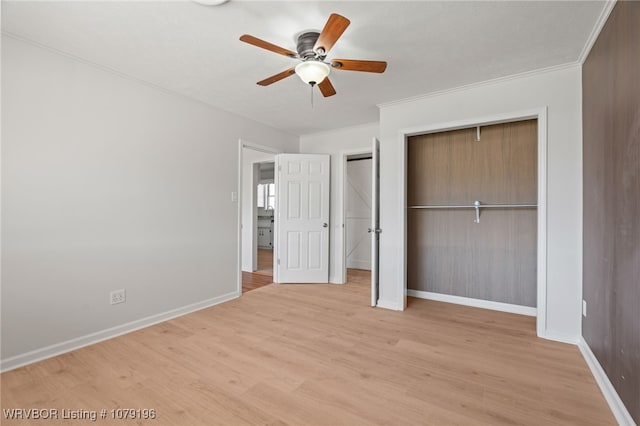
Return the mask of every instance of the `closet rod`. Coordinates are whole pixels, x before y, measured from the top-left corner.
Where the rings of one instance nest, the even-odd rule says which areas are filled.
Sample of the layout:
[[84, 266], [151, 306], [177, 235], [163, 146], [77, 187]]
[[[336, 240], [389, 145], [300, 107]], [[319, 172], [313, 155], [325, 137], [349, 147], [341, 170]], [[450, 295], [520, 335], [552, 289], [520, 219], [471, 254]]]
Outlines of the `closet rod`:
[[537, 207], [537, 204], [484, 204], [476, 205], [470, 204], [472, 205], [422, 205], [408, 206], [408, 208], [415, 209], [463, 209], [486, 208], [533, 208]]
[[507, 208], [537, 208], [537, 204], [482, 204], [478, 199], [471, 205], [456, 205], [452, 206], [436, 205], [410, 206], [407, 208], [420, 209], [475, 209], [475, 216], [474, 223], [480, 223], [480, 209], [487, 208], [498, 208], [502, 209]]

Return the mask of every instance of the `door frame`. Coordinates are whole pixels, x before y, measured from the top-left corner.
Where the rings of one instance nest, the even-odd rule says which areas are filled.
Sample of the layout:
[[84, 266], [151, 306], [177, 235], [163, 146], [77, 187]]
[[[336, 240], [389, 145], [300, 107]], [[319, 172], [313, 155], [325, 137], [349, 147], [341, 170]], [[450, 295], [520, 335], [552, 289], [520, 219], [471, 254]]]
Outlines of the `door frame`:
[[[275, 148], [258, 144], [252, 143], [242, 139], [238, 139], [238, 163], [237, 190], [236, 194], [237, 202], [237, 244], [238, 248], [237, 255], [237, 273], [238, 271], [236, 287], [237, 296], [242, 296], [242, 221], [243, 205], [242, 201], [243, 197], [243, 193], [242, 189], [243, 185], [243, 173], [244, 169], [243, 164], [243, 151], [245, 148], [264, 153], [276, 155], [283, 152]], [[252, 239], [256, 239], [256, 236], [252, 234]], [[274, 251], [276, 242], [274, 238]], [[232, 194], [232, 202], [234, 198]]]
[[536, 328], [538, 337], [546, 337], [547, 308], [547, 197], [547, 112], [548, 108], [545, 106], [535, 109], [509, 112], [502, 114], [458, 120], [452, 122], [438, 123], [401, 129], [398, 136], [402, 147], [402, 170], [398, 171], [402, 174], [400, 193], [402, 197], [402, 215], [403, 243], [401, 247], [401, 257], [403, 261], [402, 275], [394, 286], [400, 287], [397, 294], [403, 295], [401, 303], [401, 310], [406, 309], [407, 303], [407, 168], [408, 137], [412, 136], [448, 131], [478, 126], [483, 126], [532, 119], [537, 119], [538, 130], [537, 153], [537, 179], [537, 278]]
[[[275, 181], [275, 154], [274, 159], [266, 161], [259, 161], [252, 164], [252, 179], [253, 183], [252, 190], [252, 200], [257, 200], [257, 188], [259, 184], [274, 183]], [[252, 258], [253, 264], [252, 266], [254, 271], [258, 271], [258, 252], [259, 248], [258, 241], [258, 212], [257, 201], [252, 210]], [[274, 164], [274, 178], [272, 182], [269, 182], [269, 179], [265, 180], [259, 179], [261, 172], [261, 164]], [[273, 237], [274, 231], [272, 231], [272, 240], [273, 238], [271, 249], [274, 250], [275, 240]]]
[[341, 236], [341, 244], [337, 245], [339, 252], [335, 254], [335, 259], [340, 262], [340, 270], [338, 278], [340, 281], [335, 284], [345, 284], [347, 280], [346, 241], [346, 196], [347, 174], [347, 161], [348, 157], [355, 155], [373, 154], [371, 145], [366, 147], [344, 150], [339, 152], [341, 164], [339, 168], [338, 181], [339, 189], [340, 193], [338, 199], [337, 213], [338, 211], [337, 223], [341, 224], [339, 235]]

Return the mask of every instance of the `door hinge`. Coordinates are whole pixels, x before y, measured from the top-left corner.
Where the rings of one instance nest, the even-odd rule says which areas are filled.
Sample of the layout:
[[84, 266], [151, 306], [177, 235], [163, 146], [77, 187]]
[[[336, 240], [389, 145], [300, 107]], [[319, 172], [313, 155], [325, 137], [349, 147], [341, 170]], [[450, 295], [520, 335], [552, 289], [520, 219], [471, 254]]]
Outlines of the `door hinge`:
[[282, 171], [282, 167], [280, 164], [278, 167], [278, 171]]
[[277, 259], [277, 265], [280, 265], [280, 259]]

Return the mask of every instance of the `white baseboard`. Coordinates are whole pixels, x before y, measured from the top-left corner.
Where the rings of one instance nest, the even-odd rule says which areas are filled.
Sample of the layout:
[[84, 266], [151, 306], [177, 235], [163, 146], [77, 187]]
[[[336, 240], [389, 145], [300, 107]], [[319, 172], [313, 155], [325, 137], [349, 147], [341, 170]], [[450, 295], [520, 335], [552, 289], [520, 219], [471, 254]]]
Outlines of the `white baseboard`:
[[538, 337], [550, 340], [568, 344], [577, 345], [579, 340], [579, 336], [573, 336], [559, 333], [552, 331], [547, 330], [542, 334], [538, 333]]
[[403, 306], [400, 305], [392, 301], [382, 299], [378, 299], [376, 306], [381, 308], [399, 311], [403, 311]]
[[407, 295], [414, 297], [444, 302], [457, 304], [512, 313], [530, 316], [537, 316], [537, 309], [533, 307], [524, 306], [504, 303], [471, 298], [436, 293], [409, 289], [407, 289]]
[[636, 425], [630, 414], [600, 364], [583, 337], [579, 337], [578, 346], [583, 356], [593, 375], [618, 423], [624, 426], [632, 426]]
[[332, 284], [345, 284], [341, 277], [334, 276], [330, 276], [329, 279], [329, 283]]
[[240, 296], [238, 292], [236, 291], [230, 293], [151, 316], [69, 340], [8, 358], [0, 361], [0, 372], [5, 372], [49, 358], [65, 353], [137, 330], [169, 320], [186, 314], [210, 307], [236, 298]]
[[371, 270], [371, 261], [347, 260], [347, 268], [356, 269], [367, 270]]

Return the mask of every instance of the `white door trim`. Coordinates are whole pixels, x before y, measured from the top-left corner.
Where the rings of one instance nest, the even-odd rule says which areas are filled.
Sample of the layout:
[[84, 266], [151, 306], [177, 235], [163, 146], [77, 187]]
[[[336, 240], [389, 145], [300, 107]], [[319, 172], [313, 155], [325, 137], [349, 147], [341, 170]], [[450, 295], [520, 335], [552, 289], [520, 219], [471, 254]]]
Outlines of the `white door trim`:
[[537, 226], [537, 335], [546, 339], [547, 309], [547, 167], [547, 106], [541, 108], [509, 112], [502, 114], [481, 117], [471, 118], [450, 122], [431, 124], [401, 129], [398, 134], [399, 142], [402, 147], [403, 160], [400, 172], [402, 177], [399, 190], [402, 198], [401, 209], [401, 224], [403, 231], [403, 242], [400, 255], [403, 265], [393, 285], [398, 286], [395, 293], [403, 296], [397, 303], [398, 307], [402, 310], [406, 308], [407, 290], [407, 216], [406, 212], [407, 166], [407, 143], [408, 137], [422, 134], [440, 132], [476, 126], [481, 126], [530, 119], [537, 119], [538, 127], [538, 193]]
[[337, 284], [345, 284], [347, 280], [346, 249], [346, 203], [347, 165], [347, 161], [348, 157], [353, 155], [372, 154], [372, 150], [371, 146], [339, 151], [341, 165], [338, 169], [338, 185], [340, 192], [337, 209], [338, 215], [337, 219], [340, 227], [340, 232], [342, 243], [337, 246], [339, 251], [334, 254], [335, 259], [339, 259], [340, 269], [339, 282], [331, 282]]
[[242, 191], [243, 181], [242, 177], [243, 173], [243, 149], [245, 148], [260, 152], [273, 154], [275, 155], [281, 153], [281, 151], [275, 148], [258, 144], [251, 143], [242, 139], [238, 139], [238, 165], [237, 188], [236, 194], [238, 207], [237, 208], [237, 243], [238, 247], [237, 256], [237, 282], [236, 291], [238, 296], [242, 295], [242, 206]]

